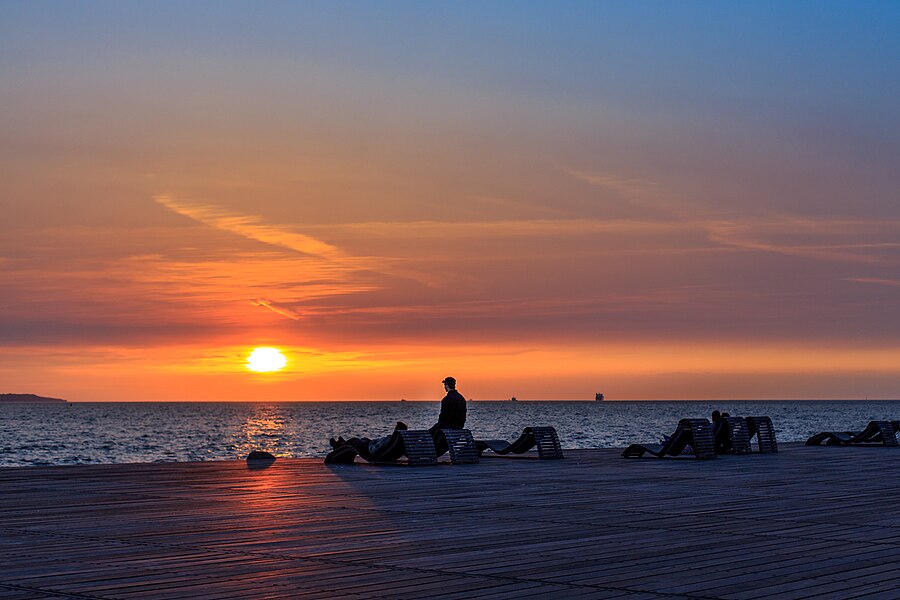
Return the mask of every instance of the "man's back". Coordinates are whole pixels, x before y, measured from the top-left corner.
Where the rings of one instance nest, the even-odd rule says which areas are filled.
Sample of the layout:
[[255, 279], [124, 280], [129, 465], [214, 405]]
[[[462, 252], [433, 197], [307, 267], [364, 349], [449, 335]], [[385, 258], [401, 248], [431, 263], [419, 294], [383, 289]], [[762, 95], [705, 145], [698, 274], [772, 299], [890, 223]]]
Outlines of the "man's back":
[[441, 402], [441, 407], [438, 424], [441, 428], [456, 429], [460, 429], [464, 427], [466, 419], [466, 400], [456, 389], [450, 389]]

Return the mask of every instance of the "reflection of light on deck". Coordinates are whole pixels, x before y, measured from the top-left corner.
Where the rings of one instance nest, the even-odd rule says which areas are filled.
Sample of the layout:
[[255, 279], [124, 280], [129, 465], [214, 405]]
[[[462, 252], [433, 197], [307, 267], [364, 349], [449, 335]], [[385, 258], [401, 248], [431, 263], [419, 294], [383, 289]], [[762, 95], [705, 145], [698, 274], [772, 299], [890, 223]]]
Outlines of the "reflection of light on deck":
[[[353, 484], [353, 479], [327, 468], [321, 468], [321, 459], [294, 459], [285, 458], [293, 453], [295, 426], [290, 413], [282, 410], [282, 405], [253, 404], [251, 410], [235, 438], [240, 441], [235, 451], [240, 460], [240, 468], [247, 473], [236, 485], [234, 496], [222, 497], [217, 499], [229, 503], [227, 510], [241, 524], [234, 527], [243, 531], [242, 538], [252, 537], [252, 531], [272, 530], [273, 524], [302, 529], [307, 520], [305, 515], [319, 513], [336, 508], [336, 500], [340, 504], [352, 504], [357, 510], [381, 512], [366, 492], [361, 493]], [[253, 450], [264, 450], [280, 458], [266, 468], [249, 469], [244, 459]], [[329, 547], [336, 543], [331, 533], [307, 532], [311, 544]], [[258, 540], [261, 544], [277, 546], [278, 541]], [[311, 470], [309, 460], [319, 463]], [[377, 470], [368, 474], [378, 476]], [[382, 520], [388, 520], [387, 515], [382, 515]]]
[[[335, 510], [342, 512], [350, 504], [355, 514], [377, 514], [380, 521], [387, 523], [390, 519], [390, 514], [384, 513], [370, 495], [357, 488], [341, 474], [318, 464], [312, 470], [308, 464], [316, 459], [278, 459], [271, 466], [261, 469], [249, 469], [242, 465], [247, 475], [242, 477], [234, 496], [221, 499], [228, 503], [227, 512], [241, 524], [234, 527], [243, 531], [242, 540], [253, 536], [253, 531], [267, 532], [268, 538], [256, 540], [268, 548], [278, 545], [278, 540], [272, 537], [272, 532], [283, 528], [294, 533], [302, 531], [309, 548], [320, 546], [328, 547], [337, 543], [332, 529], [319, 527], [304, 531], [310, 524], [307, 517]], [[290, 548], [295, 549], [295, 543], [291, 542]]]

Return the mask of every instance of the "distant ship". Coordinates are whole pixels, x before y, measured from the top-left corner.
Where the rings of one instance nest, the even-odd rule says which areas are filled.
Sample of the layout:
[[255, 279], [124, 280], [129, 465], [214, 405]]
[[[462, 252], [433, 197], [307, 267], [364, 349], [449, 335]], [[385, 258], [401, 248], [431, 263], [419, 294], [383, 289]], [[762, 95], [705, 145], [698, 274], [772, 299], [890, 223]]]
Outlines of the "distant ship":
[[514, 396], [513, 395], [510, 399], [510, 401], [515, 402], [517, 401], [517, 398]]
[[603, 393], [595, 393], [595, 401], [604, 401], [605, 398]]

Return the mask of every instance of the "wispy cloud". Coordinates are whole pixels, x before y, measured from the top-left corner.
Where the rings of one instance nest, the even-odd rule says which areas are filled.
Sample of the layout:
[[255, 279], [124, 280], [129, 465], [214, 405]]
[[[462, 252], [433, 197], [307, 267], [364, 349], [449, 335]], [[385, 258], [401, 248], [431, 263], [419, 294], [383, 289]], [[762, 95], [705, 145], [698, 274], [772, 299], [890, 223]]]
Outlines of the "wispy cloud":
[[284, 227], [264, 223], [260, 217], [231, 212], [215, 206], [178, 200], [166, 195], [154, 196], [156, 202], [177, 213], [209, 226], [260, 242], [290, 249], [301, 253], [324, 258], [342, 258], [343, 254], [338, 248], [321, 240], [305, 235]]
[[874, 278], [861, 277], [857, 278], [844, 278], [841, 280], [858, 283], [879, 285], [891, 287], [900, 287], [900, 279], [886, 279]]
[[622, 177], [607, 173], [595, 173], [572, 169], [567, 169], [566, 172], [570, 175], [593, 185], [607, 188], [616, 192], [630, 199], [635, 199], [643, 196], [650, 192], [654, 191], [659, 187], [657, 182], [633, 178]]
[[302, 318], [302, 316], [298, 311], [263, 298], [259, 298], [252, 301], [253, 305], [268, 309], [277, 314], [284, 316], [293, 320], [298, 320]]
[[614, 220], [588, 219], [535, 219], [531, 220], [468, 221], [447, 222], [443, 221], [410, 221], [396, 222], [378, 221], [309, 226], [312, 231], [326, 231], [362, 235], [374, 238], [429, 238], [510, 238], [564, 236], [609, 233], [633, 233], [640, 232], [655, 233], [685, 229], [688, 225], [666, 221], [618, 219]]
[[897, 264], [900, 259], [887, 253], [900, 248], [900, 244], [895, 241], [900, 235], [900, 221], [888, 219], [870, 219], [827, 217], [814, 217], [778, 214], [762, 215], [738, 215], [722, 218], [721, 213], [680, 199], [676, 201], [667, 195], [664, 203], [656, 202], [665, 187], [656, 182], [568, 168], [568, 174], [594, 185], [615, 191], [630, 202], [655, 207], [678, 223], [672, 227], [701, 228], [711, 242], [736, 249], [796, 256], [831, 262], [846, 262], [878, 265]]
[[[342, 273], [345, 279], [355, 274], [370, 272], [410, 279], [429, 286], [435, 286], [435, 278], [398, 265], [398, 261], [388, 257], [354, 256], [331, 244], [313, 236], [298, 232], [295, 226], [268, 224], [261, 217], [226, 210], [213, 205], [174, 199], [166, 194], [153, 197], [156, 202], [174, 212], [215, 229], [231, 233], [246, 239], [291, 250], [322, 261], [335, 277]], [[329, 231], [331, 227], [304, 226], [306, 230]]]
[[707, 231], [711, 241], [744, 249], [805, 257], [829, 261], [875, 264], [896, 264], [898, 258], [884, 255], [885, 251], [900, 249], [900, 243], [891, 240], [900, 235], [900, 222], [888, 220], [855, 220], [775, 216], [767, 218], [746, 218], [738, 220], [698, 221]]

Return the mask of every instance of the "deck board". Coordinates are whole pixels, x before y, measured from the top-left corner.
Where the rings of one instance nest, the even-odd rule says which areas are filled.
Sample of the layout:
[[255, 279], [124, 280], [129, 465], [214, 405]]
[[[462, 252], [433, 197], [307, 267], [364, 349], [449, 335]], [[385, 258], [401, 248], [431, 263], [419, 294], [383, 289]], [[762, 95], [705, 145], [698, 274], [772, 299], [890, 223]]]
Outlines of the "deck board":
[[50, 598], [130, 599], [436, 598], [538, 598], [705, 599], [900, 598], [900, 490], [892, 482], [900, 456], [897, 448], [820, 448], [785, 443], [778, 454], [719, 458], [713, 461], [622, 459], [614, 449], [567, 451], [563, 461], [487, 458], [477, 465], [406, 468], [357, 465], [328, 467], [313, 459], [280, 460], [267, 469], [251, 470], [242, 462], [132, 464], [0, 469], [0, 597], [15, 600]]

